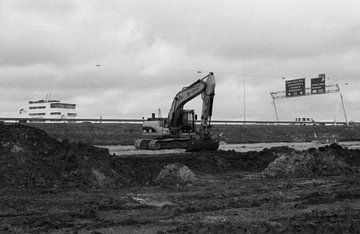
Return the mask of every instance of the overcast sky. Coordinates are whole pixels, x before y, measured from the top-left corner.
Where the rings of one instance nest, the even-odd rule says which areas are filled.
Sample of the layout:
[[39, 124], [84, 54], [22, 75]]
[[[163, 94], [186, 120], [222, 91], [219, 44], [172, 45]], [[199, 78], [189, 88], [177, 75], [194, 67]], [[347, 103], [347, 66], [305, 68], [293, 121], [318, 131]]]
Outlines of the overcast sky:
[[[272, 0], [196, 1], [146, 0], [142, 1], [104, 0], [0, 0], [0, 117], [16, 117], [20, 107], [26, 107], [29, 100], [44, 99], [48, 93], [55, 99], [78, 104], [78, 117], [95, 118], [101, 116], [105, 118], [136, 118], [147, 117], [160, 108], [165, 117], [169, 111], [172, 100], [178, 91], [210, 72], [214, 72], [217, 83], [213, 119], [225, 119], [244, 120], [244, 79], [245, 85], [246, 120], [275, 120], [270, 91], [285, 90], [285, 80], [306, 77], [307, 86], [310, 86], [310, 78], [317, 77], [319, 73], [326, 73], [328, 84], [338, 83], [342, 91], [349, 120], [360, 121], [360, 78], [360, 1]], [[316, 120], [344, 120], [338, 94], [307, 97], [279, 100], [277, 104], [280, 120], [293, 120], [299, 116], [312, 117]], [[201, 113], [201, 97], [186, 105]]]

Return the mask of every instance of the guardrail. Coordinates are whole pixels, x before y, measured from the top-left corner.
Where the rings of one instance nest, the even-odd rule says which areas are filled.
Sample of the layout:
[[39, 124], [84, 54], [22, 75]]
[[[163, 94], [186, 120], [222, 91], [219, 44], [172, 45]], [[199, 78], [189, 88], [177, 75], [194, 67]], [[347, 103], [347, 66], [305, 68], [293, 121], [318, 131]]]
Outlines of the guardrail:
[[[59, 119], [51, 118], [0, 118], [0, 121], [5, 122], [28, 123], [40, 122], [53, 123], [125, 123], [140, 124], [146, 120], [142, 119], [105, 119], [83, 118], [69, 119], [65, 119], [57, 118]], [[346, 122], [334, 122], [330, 121], [318, 122], [310, 122], [288, 121], [252, 121], [230, 120], [213, 120], [210, 122], [214, 125], [274, 125], [347, 125]], [[348, 125], [360, 125], [360, 122], [352, 122]], [[198, 119], [197, 123], [201, 123]]]
[[4, 117], [0, 118], [0, 121], [9, 122], [16, 122], [23, 123], [36, 122], [57, 123], [141, 123], [145, 120], [141, 119], [103, 119], [97, 118], [99, 119], [89, 118], [69, 118], [65, 119], [59, 118], [2, 118]]
[[336, 123], [332, 121], [310, 122], [289, 121], [242, 121], [222, 120], [214, 120], [213, 119], [212, 124], [234, 124], [239, 125], [243, 124], [248, 125], [360, 125], [360, 122], [353, 122], [349, 124], [348, 124], [345, 122], [336, 122]]

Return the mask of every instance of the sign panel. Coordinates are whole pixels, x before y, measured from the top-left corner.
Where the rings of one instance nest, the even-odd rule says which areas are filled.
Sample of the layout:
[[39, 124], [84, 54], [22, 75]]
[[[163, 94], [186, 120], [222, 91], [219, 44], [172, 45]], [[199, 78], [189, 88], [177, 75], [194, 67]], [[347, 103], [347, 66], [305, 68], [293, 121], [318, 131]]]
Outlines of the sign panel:
[[285, 83], [286, 93], [286, 97], [293, 97], [305, 95], [305, 78], [301, 78], [303, 79], [298, 79], [286, 81]]
[[311, 81], [311, 94], [324, 94], [325, 92], [325, 78], [326, 77], [318, 75], [320, 76], [317, 78], [312, 78]]

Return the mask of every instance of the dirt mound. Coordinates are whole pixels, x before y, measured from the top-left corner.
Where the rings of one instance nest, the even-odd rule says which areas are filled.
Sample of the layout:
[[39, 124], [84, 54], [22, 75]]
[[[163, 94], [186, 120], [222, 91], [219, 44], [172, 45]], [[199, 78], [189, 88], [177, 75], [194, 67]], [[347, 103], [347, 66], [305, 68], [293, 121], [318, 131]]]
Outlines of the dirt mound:
[[349, 157], [345, 156], [348, 150], [344, 150], [341, 146], [336, 145], [332, 145], [325, 148], [314, 149], [310, 149], [306, 151], [299, 151], [293, 150], [292, 152], [282, 153], [278, 153], [279, 157], [269, 164], [267, 168], [261, 174], [266, 177], [302, 177], [325, 176], [329, 176], [347, 174], [356, 170], [346, 162], [346, 158], [350, 163]]
[[[312, 215], [308, 215], [297, 220], [295, 216], [289, 220], [280, 220], [280, 222], [266, 221], [249, 223], [245, 222], [241, 222], [227, 221], [207, 223], [208, 222], [196, 222], [183, 224], [169, 230], [164, 231], [159, 233], [210, 233], [236, 233], [240, 234], [257, 233], [359, 233], [360, 229], [356, 221], [357, 220], [352, 220], [345, 216], [335, 215], [329, 221], [329, 217], [323, 217], [328, 219], [323, 220], [322, 217], [312, 217]], [[340, 216], [339, 220], [336, 220], [336, 216]]]
[[160, 183], [162, 185], [167, 185], [186, 184], [191, 183], [195, 181], [196, 180], [195, 175], [188, 167], [182, 164], [178, 163], [173, 163], [175, 164], [170, 164], [166, 166], [161, 170], [159, 175], [156, 177], [155, 181], [156, 183]]
[[328, 154], [332, 154], [336, 155], [336, 157], [343, 159], [349, 165], [355, 166], [356, 167], [360, 167], [360, 150], [358, 149], [350, 149], [344, 148], [340, 145], [336, 144], [333, 144], [322, 147], [321, 146], [318, 150], [321, 152], [327, 153]]
[[289, 148], [277, 149], [267, 149], [260, 152], [256, 152], [254, 151], [245, 153], [237, 152], [231, 150], [227, 151], [201, 152], [190, 152], [175, 154], [168, 154], [147, 156], [141, 155], [133, 155], [126, 157], [114, 157], [114, 164], [118, 173], [132, 180], [129, 182], [133, 185], [138, 185], [153, 184], [156, 178], [164, 167], [170, 164], [179, 163], [185, 165], [197, 175], [206, 174], [217, 174], [230, 173], [242, 171], [249, 172], [260, 172], [266, 168], [268, 164], [278, 157], [276, 153], [281, 150], [290, 151], [292, 150]]
[[44, 131], [32, 127], [16, 124], [18, 125], [0, 125], [0, 186], [20, 188], [53, 188], [76, 187], [90, 187], [115, 186], [124, 183], [126, 180], [119, 175], [112, 167], [112, 157], [107, 150], [80, 143], [70, 143], [65, 140], [61, 142], [48, 136]]

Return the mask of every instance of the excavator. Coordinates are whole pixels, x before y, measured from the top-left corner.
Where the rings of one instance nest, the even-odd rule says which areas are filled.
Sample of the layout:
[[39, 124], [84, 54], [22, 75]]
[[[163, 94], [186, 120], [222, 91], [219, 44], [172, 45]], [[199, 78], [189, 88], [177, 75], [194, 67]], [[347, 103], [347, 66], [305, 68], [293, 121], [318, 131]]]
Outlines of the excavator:
[[[153, 150], [182, 148], [188, 151], [217, 150], [219, 146], [219, 141], [210, 135], [213, 101], [215, 93], [215, 76], [211, 71], [209, 74], [186, 87], [183, 87], [181, 91], [177, 93], [173, 100], [172, 105], [167, 118], [156, 117], [153, 112], [152, 117], [143, 122], [142, 129], [142, 134], [143, 138], [136, 140], [135, 145], [136, 149], [148, 149]], [[195, 115], [194, 110], [185, 110], [184, 105], [201, 94], [203, 102], [202, 105], [201, 124], [197, 130], [195, 123], [197, 119], [197, 115]]]

